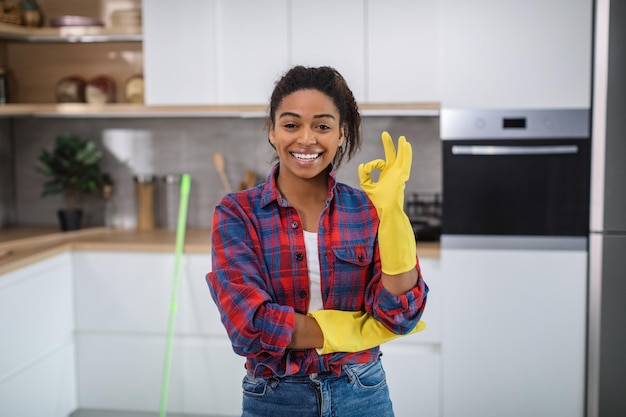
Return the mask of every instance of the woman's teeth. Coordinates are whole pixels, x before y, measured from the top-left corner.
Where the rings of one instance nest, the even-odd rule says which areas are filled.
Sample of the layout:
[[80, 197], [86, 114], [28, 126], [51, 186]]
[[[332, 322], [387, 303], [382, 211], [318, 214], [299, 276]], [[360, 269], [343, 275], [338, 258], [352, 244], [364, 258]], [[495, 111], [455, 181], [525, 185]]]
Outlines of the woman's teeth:
[[292, 153], [292, 155], [298, 159], [307, 160], [312, 160], [318, 158], [320, 154], [319, 153], [309, 154], [296, 153]]

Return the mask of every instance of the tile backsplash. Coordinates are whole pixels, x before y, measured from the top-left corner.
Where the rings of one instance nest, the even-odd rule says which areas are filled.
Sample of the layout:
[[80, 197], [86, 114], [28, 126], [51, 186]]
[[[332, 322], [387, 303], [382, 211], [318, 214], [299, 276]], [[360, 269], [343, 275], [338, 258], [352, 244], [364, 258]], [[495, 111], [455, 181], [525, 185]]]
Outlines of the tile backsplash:
[[[213, 209], [225, 192], [213, 161], [213, 154], [220, 151], [224, 156], [226, 174], [234, 189], [244, 178], [247, 169], [255, 171], [260, 182], [264, 180], [272, 164], [273, 150], [268, 144], [264, 118], [57, 118], [27, 117], [0, 121], [0, 225], [57, 225], [56, 211], [63, 206], [60, 197], [40, 197], [44, 179], [36, 170], [38, 154], [42, 148], [51, 148], [56, 137], [62, 132], [70, 132], [83, 138], [94, 140], [104, 153], [101, 167], [111, 174], [115, 183], [113, 198], [119, 223], [124, 227], [135, 227], [137, 209], [133, 176], [149, 174], [157, 176], [155, 212], [158, 226], [164, 226], [165, 218], [162, 201], [165, 175], [188, 173], [192, 180], [187, 225], [193, 228], [210, 228]], [[424, 192], [441, 192], [441, 150], [437, 117], [364, 117], [363, 122], [363, 147], [353, 160], [342, 165], [338, 173], [339, 181], [358, 187], [357, 167], [359, 163], [384, 156], [379, 133], [386, 129], [395, 138], [404, 134], [412, 144], [414, 160], [407, 191]], [[84, 198], [81, 205], [85, 210], [84, 227], [103, 225], [103, 202], [99, 197]], [[4, 161], [13, 160], [12, 169]]]

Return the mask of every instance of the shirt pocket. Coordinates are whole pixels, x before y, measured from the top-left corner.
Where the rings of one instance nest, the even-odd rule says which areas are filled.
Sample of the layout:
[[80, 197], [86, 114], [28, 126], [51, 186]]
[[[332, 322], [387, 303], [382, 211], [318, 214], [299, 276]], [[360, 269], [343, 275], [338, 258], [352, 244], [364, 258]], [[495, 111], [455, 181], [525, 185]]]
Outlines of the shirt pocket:
[[346, 310], [361, 309], [363, 302], [363, 297], [367, 283], [371, 277], [371, 265], [373, 257], [373, 248], [362, 245], [354, 245], [347, 247], [333, 248], [334, 258], [333, 270], [334, 274], [332, 281], [333, 301], [334, 308], [338, 308]]
[[333, 248], [333, 252], [336, 259], [335, 267], [335, 272], [339, 272], [343, 269], [352, 269], [352, 270], [364, 267], [368, 267], [372, 261], [373, 253], [373, 249], [364, 245], [354, 245], [349, 247]]

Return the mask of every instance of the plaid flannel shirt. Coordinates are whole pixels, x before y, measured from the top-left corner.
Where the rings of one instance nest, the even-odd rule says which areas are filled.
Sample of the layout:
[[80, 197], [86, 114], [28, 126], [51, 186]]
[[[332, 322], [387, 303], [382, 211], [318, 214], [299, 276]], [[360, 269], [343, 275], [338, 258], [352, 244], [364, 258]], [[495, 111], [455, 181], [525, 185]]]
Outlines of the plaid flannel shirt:
[[[328, 371], [339, 373], [343, 364], [372, 362], [379, 356], [379, 347], [359, 352], [318, 355], [315, 349], [297, 350], [288, 349], [294, 327], [294, 312], [307, 314], [310, 289], [303, 229], [297, 210], [281, 197], [276, 185], [276, 178], [279, 168], [276, 164], [265, 183], [254, 188], [226, 195], [216, 207], [212, 224], [212, 269], [205, 278], [235, 352], [247, 358], [246, 369], [254, 376], [306, 375]], [[420, 318], [425, 306], [428, 289], [422, 278], [416, 255], [419, 280], [415, 287], [401, 296], [392, 295], [382, 285], [380, 260], [377, 243], [378, 217], [374, 206], [364, 192], [336, 181], [334, 169], [329, 177], [329, 194], [318, 225], [318, 245], [323, 304], [325, 309], [368, 312], [395, 333], [404, 334], [411, 330]]]

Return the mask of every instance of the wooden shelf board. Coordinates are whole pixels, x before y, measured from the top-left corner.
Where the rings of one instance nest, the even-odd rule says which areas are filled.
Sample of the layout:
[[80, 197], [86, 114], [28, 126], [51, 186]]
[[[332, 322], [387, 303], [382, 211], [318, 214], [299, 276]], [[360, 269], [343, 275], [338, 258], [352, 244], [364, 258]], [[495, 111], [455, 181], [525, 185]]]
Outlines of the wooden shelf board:
[[143, 37], [141, 28], [119, 28], [92, 26], [50, 27], [34, 28], [4, 23], [0, 23], [0, 39], [5, 40], [21, 42], [128, 42], [141, 42]]
[[[132, 104], [118, 103], [102, 105], [97, 105], [77, 103], [64, 103], [60, 104], [51, 103], [47, 104], [12, 104], [0, 105], [0, 117], [52, 117], [59, 118], [66, 117], [70, 118], [107, 117], [132, 118], [151, 117], [221, 117], [262, 118], [267, 116], [267, 107], [262, 105], [223, 105], [149, 106], [138, 104]], [[439, 103], [393, 103], [391, 104], [363, 104], [359, 106], [363, 116], [438, 116], [440, 107]]]

